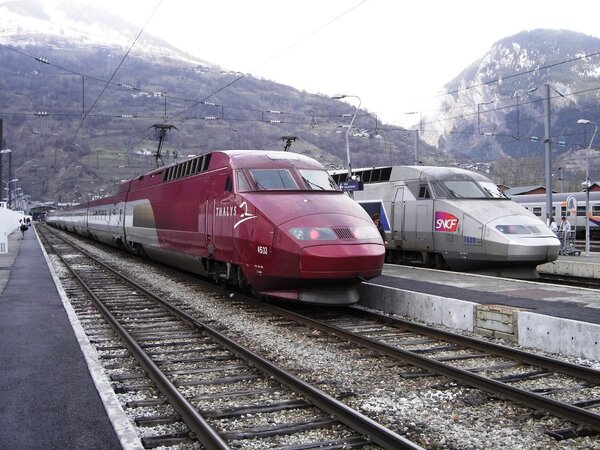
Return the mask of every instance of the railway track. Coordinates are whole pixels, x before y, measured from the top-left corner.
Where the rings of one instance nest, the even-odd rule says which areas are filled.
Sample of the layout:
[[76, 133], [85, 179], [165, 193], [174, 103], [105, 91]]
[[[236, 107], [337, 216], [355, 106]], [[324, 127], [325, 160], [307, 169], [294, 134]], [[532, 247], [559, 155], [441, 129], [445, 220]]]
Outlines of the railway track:
[[539, 278], [535, 281], [538, 282], [553, 284], [558, 284], [564, 286], [578, 287], [592, 289], [596, 289], [600, 288], [600, 279], [596, 278], [589, 278], [555, 274], [545, 273], [539, 273]]
[[[444, 376], [460, 384], [471, 386], [497, 396], [558, 416], [580, 426], [561, 430], [548, 430], [549, 434], [558, 439], [580, 435], [600, 434], [600, 371], [476, 339], [452, 333], [352, 307], [347, 308], [344, 313], [339, 310], [316, 311], [303, 309], [302, 314], [275, 306], [267, 306], [285, 317], [324, 333], [335, 336], [406, 364], [405, 377]], [[545, 380], [546, 386], [540, 387], [539, 380]], [[527, 386], [535, 381], [535, 387]]]
[[[287, 370], [317, 385], [331, 396], [343, 400], [346, 404], [428, 448], [438, 448], [446, 439], [458, 448], [468, 448], [470, 443], [485, 440], [484, 436], [469, 440], [464, 434], [480, 427], [468, 424], [469, 411], [452, 413], [451, 419], [431, 420], [431, 413], [406, 415], [405, 399], [416, 399], [423, 395], [409, 391], [415, 388], [443, 398], [467, 398], [451, 402], [474, 405], [478, 419], [488, 411], [519, 412], [521, 419], [546, 432], [546, 438], [525, 439], [525, 448], [554, 448], [552, 442], [577, 437], [583, 439], [581, 446], [565, 448], [594, 448], [600, 442], [597, 437], [598, 385], [598, 372], [578, 365], [566, 364], [566, 374], [562, 362], [522, 352], [523, 356], [541, 359], [541, 364], [507, 354], [512, 349], [492, 346], [492, 352], [479, 347], [487, 342], [474, 339], [476, 346], [454, 342], [464, 337], [383, 316], [377, 318], [360, 309], [332, 309], [300, 308], [293, 311], [285, 311], [278, 307], [230, 295], [227, 290], [216, 302], [225, 306], [224, 311], [206, 315], [215, 328], [228, 327], [228, 333], [241, 336], [240, 330], [231, 324], [239, 322], [221, 314], [233, 314], [250, 324], [250, 340], [254, 349], [270, 360], [280, 361]], [[316, 353], [325, 348], [333, 349], [335, 356], [325, 356], [336, 366], [342, 366], [351, 359], [353, 367], [343, 375], [327, 376], [329, 369], [323, 368], [324, 373], [315, 372], [312, 362], [287, 360], [278, 344], [265, 343], [269, 325], [280, 342], [288, 334], [294, 336], [295, 353]], [[182, 275], [180, 284], [189, 286], [190, 292], [201, 292], [199, 279]], [[462, 432], [455, 436], [438, 426], [449, 421], [462, 426]], [[142, 409], [155, 404], [158, 400], [141, 400], [134, 397], [129, 406]], [[498, 393], [488, 388], [487, 384], [517, 388], [514, 394]], [[445, 372], [452, 370], [452, 365], [466, 373], [457, 378]], [[529, 409], [516, 406], [507, 408], [503, 398], [516, 405], [528, 405]], [[425, 401], [420, 408], [444, 408]], [[403, 351], [393, 356], [389, 347], [399, 347]], [[378, 341], [376, 348], [360, 341]], [[484, 448], [502, 448], [499, 441]], [[427, 359], [420, 366], [416, 356], [423, 356]], [[168, 279], [177, 277], [165, 268]], [[477, 390], [460, 388], [460, 386], [476, 386]], [[430, 423], [418, 421], [423, 414]], [[440, 369], [439, 362], [450, 367]], [[376, 365], [378, 370], [364, 369]], [[133, 265], [129, 260], [122, 267]], [[346, 333], [359, 336], [347, 338]], [[549, 409], [545, 397], [551, 400]], [[275, 351], [264, 351], [271, 346]], [[117, 369], [119, 373], [131, 371]], [[153, 413], [153, 416], [169, 415]], [[379, 372], [383, 378], [378, 382]], [[527, 393], [523, 398], [520, 391]]]
[[[198, 441], [206, 449], [243, 448], [264, 448], [275, 445], [291, 449], [325, 447], [332, 448], [422, 448], [282, 369], [230, 339], [206, 322], [199, 321], [174, 302], [164, 300], [72, 244], [40, 226], [47, 251], [57, 255], [72, 276], [63, 280], [77, 312], [88, 325], [87, 329], [102, 358], [109, 361], [114, 370], [112, 381], [118, 384], [118, 391], [131, 393], [130, 408], [159, 408], [135, 416], [138, 426], [151, 428], [153, 432], [143, 433], [142, 443], [148, 448]], [[118, 342], [107, 334], [109, 327], [118, 337]], [[101, 314], [103, 321], [98, 320], [96, 310]]]

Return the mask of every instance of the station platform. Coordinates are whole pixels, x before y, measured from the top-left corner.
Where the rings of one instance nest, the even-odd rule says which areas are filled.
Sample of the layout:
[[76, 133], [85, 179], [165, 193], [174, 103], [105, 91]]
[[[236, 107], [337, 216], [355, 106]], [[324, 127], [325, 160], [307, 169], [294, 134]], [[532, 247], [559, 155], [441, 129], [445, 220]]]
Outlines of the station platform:
[[543, 273], [559, 275], [563, 275], [586, 278], [596, 278], [600, 279], [600, 253], [596, 252], [591, 252], [588, 254], [583, 253], [577, 256], [573, 255], [563, 256], [559, 256], [557, 260], [538, 266], [538, 272]]
[[98, 362], [97, 358], [62, 291], [42, 249], [33, 226], [22, 240], [20, 230], [8, 236], [8, 252], [0, 255], [0, 449], [46, 449], [50, 448], [73, 449], [143, 449], [140, 441], [123, 412], [115, 395]]
[[[600, 290], [579, 288], [463, 273], [385, 264], [383, 275], [362, 284], [360, 289], [361, 305], [388, 313], [409, 317], [431, 324], [440, 324], [486, 336], [504, 339], [529, 347], [553, 353], [600, 361]], [[584, 270], [589, 273], [600, 273], [600, 255], [586, 256], [560, 256], [554, 265], [572, 273], [579, 273]]]

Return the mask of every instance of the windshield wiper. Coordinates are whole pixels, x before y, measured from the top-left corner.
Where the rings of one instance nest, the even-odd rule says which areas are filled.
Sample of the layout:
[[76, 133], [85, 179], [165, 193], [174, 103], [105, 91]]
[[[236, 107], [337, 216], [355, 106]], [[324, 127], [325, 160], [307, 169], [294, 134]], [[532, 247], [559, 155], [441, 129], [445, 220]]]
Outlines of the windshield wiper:
[[302, 178], [307, 185], [309, 186], [313, 186], [321, 190], [325, 190], [325, 188], [303, 177]]

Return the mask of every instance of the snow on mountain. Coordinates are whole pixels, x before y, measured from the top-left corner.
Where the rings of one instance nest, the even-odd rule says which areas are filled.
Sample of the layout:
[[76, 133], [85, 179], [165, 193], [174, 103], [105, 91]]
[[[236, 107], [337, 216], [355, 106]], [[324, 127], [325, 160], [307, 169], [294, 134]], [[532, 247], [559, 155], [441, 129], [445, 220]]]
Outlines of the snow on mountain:
[[577, 118], [593, 112], [590, 108], [597, 108], [597, 102], [593, 99], [600, 75], [600, 39], [571, 31], [538, 29], [519, 33], [496, 42], [482, 58], [474, 62], [445, 86], [450, 95], [446, 96], [438, 113], [425, 119], [429, 133], [422, 133], [423, 138], [443, 151], [463, 154], [477, 160], [486, 160], [539, 153], [539, 146], [543, 139], [545, 84], [550, 85], [552, 94], [552, 120], [553, 136], [556, 141], [569, 141], [561, 151], [573, 150], [576, 144], [572, 136], [577, 134]]
[[[78, 47], [95, 47], [118, 48], [126, 51], [134, 41], [140, 30], [123, 19], [92, 4], [79, 0], [12, 0], [0, 3], [0, 43], [7, 45], [25, 46], [30, 45], [46, 45], [52, 48], [58, 48], [65, 45], [69, 48]], [[187, 64], [215, 66], [200, 59], [182, 52], [162, 40], [151, 36], [144, 32], [133, 48], [133, 52], [136, 56], [157, 58], [161, 57], [178, 60]]]

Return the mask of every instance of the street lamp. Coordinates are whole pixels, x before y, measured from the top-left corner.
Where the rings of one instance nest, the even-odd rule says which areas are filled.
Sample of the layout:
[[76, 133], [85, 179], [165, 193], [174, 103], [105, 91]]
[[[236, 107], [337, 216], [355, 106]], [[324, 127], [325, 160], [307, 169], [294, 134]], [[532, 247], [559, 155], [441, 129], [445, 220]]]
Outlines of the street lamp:
[[348, 181], [350, 181], [352, 176], [351, 161], [350, 155], [349, 140], [349, 133], [361, 104], [361, 100], [360, 97], [353, 95], [338, 94], [333, 96], [332, 99], [341, 99], [351, 97], [358, 99], [358, 104], [353, 115], [350, 123], [346, 132], [346, 147], [347, 159], [348, 177]]
[[[585, 186], [586, 194], [586, 206], [585, 210], [586, 214], [585, 229], [585, 252], [586, 256], [590, 256], [590, 239], [589, 216], [589, 189], [591, 185], [589, 177], [589, 165], [587, 155], [586, 156], [586, 181], [581, 184]], [[598, 128], [597, 124], [586, 119], [579, 119], [576, 123], [585, 125], [590, 124], [595, 125], [595, 129], [592, 135], [588, 148], [590, 150], [596, 133]]]
[[[9, 158], [8, 177], [10, 179], [12, 175], [11, 170], [12, 172], [12, 150], [10, 149], [2, 149], [4, 150], [0, 150], [0, 185], [2, 184], [3, 164], [3, 154], [7, 153], [9, 154]], [[8, 192], [9, 208], [10, 206], [10, 199], [11, 195], [10, 186], [8, 183]]]
[[5, 184], [7, 184], [8, 192], [8, 205], [10, 209], [14, 209], [12, 205], [13, 201], [13, 192], [21, 188], [16, 188], [11, 190], [10, 185], [11, 183], [15, 183], [19, 181], [19, 180], [15, 178], [16, 179], [11, 179]]

